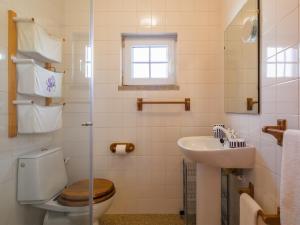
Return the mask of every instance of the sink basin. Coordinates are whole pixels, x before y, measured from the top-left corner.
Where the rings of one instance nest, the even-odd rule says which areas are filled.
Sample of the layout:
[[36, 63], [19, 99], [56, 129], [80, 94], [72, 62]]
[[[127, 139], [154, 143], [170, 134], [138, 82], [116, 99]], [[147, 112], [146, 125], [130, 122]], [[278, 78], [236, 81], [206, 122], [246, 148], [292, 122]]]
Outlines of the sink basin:
[[211, 136], [196, 136], [192, 137], [185, 137], [178, 139], [177, 143], [180, 148], [182, 153], [189, 159], [203, 164], [215, 167], [224, 168], [253, 168], [255, 156], [255, 148], [250, 146], [245, 147], [241, 148], [227, 148], [222, 145], [219, 140]]
[[239, 148], [228, 148], [223, 146], [218, 139], [211, 136], [195, 136], [193, 137], [184, 137], [178, 140], [177, 143], [184, 155], [191, 160], [197, 162], [196, 177], [196, 194], [197, 198], [196, 215], [197, 213], [196, 222], [197, 225], [207, 224], [212, 225], [221, 225], [221, 168], [253, 168], [255, 156], [255, 148], [250, 146]]

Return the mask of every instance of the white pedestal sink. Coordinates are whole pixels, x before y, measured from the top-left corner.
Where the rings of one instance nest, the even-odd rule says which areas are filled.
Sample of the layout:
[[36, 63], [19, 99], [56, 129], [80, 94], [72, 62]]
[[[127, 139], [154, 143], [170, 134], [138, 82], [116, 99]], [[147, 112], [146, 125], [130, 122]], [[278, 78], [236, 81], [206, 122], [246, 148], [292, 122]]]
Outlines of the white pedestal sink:
[[221, 225], [221, 168], [253, 168], [255, 156], [255, 148], [250, 146], [242, 148], [235, 148], [233, 149], [224, 147], [220, 142], [219, 139], [209, 136], [197, 136], [193, 137], [184, 137], [179, 139], [177, 143], [184, 155], [191, 160], [197, 162], [197, 204], [197, 225]]

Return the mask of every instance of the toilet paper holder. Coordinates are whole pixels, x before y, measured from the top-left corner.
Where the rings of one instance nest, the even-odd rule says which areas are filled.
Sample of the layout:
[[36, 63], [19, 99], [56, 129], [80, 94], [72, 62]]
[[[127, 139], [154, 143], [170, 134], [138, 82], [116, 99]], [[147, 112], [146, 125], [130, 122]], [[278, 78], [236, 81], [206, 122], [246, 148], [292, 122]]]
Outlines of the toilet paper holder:
[[133, 151], [134, 151], [135, 147], [136, 146], [132, 143], [113, 143], [110, 145], [110, 149], [113, 154], [114, 152], [115, 154], [117, 145], [126, 145], [126, 152], [129, 153]]
[[[281, 225], [280, 220], [280, 209], [278, 206], [277, 210], [277, 214], [265, 214], [262, 209], [258, 211], [258, 216], [261, 217], [262, 221], [266, 224], [271, 225]], [[244, 188], [240, 188], [239, 190], [239, 194], [243, 194], [244, 193], [249, 194], [253, 199], [254, 197], [254, 185], [250, 182], [248, 187]]]

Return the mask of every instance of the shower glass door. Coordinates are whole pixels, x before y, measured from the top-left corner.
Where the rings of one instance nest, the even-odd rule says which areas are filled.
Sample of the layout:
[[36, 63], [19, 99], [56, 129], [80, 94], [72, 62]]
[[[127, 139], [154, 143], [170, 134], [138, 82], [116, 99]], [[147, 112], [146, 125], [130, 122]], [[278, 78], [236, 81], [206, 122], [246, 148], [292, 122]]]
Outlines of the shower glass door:
[[64, 30], [66, 39], [64, 57], [66, 74], [64, 82], [65, 91], [64, 93], [67, 104], [64, 111], [65, 125], [63, 135], [63, 146], [65, 151], [65, 155], [70, 158], [67, 168], [69, 179], [69, 184], [76, 182], [82, 182], [86, 189], [88, 195], [85, 195], [86, 216], [81, 221], [79, 217], [73, 224], [88, 225], [93, 224], [93, 207], [92, 203], [93, 177], [93, 163], [92, 159], [93, 149], [93, 75], [93, 0], [78, 0], [77, 2], [65, 0], [65, 26]]

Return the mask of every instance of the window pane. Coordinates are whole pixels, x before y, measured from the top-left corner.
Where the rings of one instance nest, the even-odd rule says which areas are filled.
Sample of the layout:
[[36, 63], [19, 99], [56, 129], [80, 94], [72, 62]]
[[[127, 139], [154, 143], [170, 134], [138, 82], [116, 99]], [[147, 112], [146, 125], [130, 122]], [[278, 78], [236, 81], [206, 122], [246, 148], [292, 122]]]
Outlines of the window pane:
[[151, 50], [151, 62], [168, 62], [168, 47], [166, 46], [159, 46], [155, 47], [155, 46], [153, 47], [152, 45]]
[[132, 58], [133, 62], [149, 62], [149, 48], [147, 47], [133, 47], [132, 50]]
[[133, 63], [132, 66], [132, 72], [133, 78], [149, 78], [149, 64], [145, 63]]
[[151, 65], [151, 78], [168, 78], [168, 63], [154, 63], [152, 64]]

